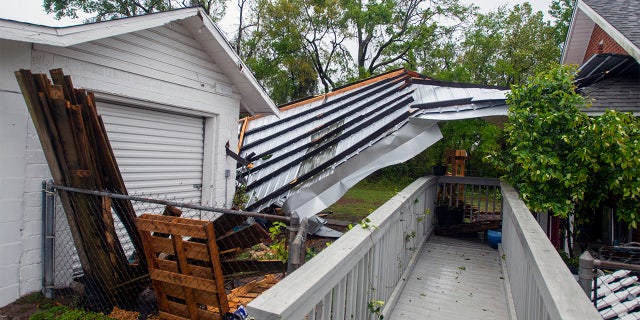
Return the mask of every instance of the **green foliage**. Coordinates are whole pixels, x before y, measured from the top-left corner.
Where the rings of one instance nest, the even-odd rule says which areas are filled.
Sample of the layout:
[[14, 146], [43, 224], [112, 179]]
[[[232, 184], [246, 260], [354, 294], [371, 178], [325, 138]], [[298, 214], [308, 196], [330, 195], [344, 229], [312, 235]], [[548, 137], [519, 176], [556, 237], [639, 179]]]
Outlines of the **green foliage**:
[[569, 268], [575, 269], [579, 268], [579, 259], [576, 257], [570, 257], [568, 253], [563, 250], [559, 250], [558, 252], [561, 258]]
[[393, 197], [397, 192], [407, 186], [412, 181], [409, 179], [397, 179], [403, 181], [391, 181], [387, 179], [373, 180], [366, 179], [357, 184], [353, 187], [343, 196], [341, 200], [329, 207], [327, 211], [333, 212], [330, 218], [353, 222], [360, 221], [366, 217], [373, 209], [377, 208]]
[[243, 211], [245, 207], [246, 207], [246, 205], [250, 199], [250, 196], [248, 192], [247, 194], [247, 186], [243, 184], [241, 184], [236, 187], [236, 190], [233, 197], [232, 203], [233, 207]]
[[370, 313], [371, 313], [376, 316], [376, 319], [380, 320], [384, 320], [384, 315], [383, 317], [382, 312], [385, 302], [380, 300], [372, 300], [368, 302], [367, 307]]
[[286, 248], [286, 237], [282, 233], [287, 230], [287, 225], [282, 222], [273, 222], [271, 227], [269, 227], [269, 236], [273, 243], [269, 246], [275, 254], [277, 259], [281, 261], [286, 262], [288, 258], [288, 251]]
[[372, 231], [378, 229], [378, 226], [371, 224], [371, 220], [367, 217], [367, 218], [362, 219], [359, 224], [363, 229]]
[[589, 118], [579, 108], [588, 105], [583, 97], [575, 92], [572, 79], [576, 68], [557, 66], [548, 71], [541, 73], [523, 85], [513, 87], [507, 99], [509, 106], [509, 120], [505, 125], [504, 151], [495, 153], [487, 159], [501, 170], [504, 179], [516, 187], [531, 210], [540, 212], [549, 211], [564, 218], [573, 213], [582, 214], [584, 207], [597, 208], [603, 205], [615, 206], [618, 219], [626, 222], [635, 229], [640, 218], [638, 214], [640, 195], [640, 182], [637, 168], [640, 164], [640, 121], [631, 115], [610, 111], [599, 117]]
[[[257, 78], [273, 96], [275, 101], [282, 103], [314, 94], [318, 83], [324, 92], [346, 83], [365, 78], [377, 73], [404, 66], [415, 67], [432, 60], [419, 52], [427, 48], [433, 48], [438, 46], [425, 45], [448, 39], [455, 28], [451, 24], [439, 23], [446, 20], [456, 24], [468, 17], [471, 9], [460, 4], [459, 0], [438, 0], [426, 2], [419, 0], [373, 0], [369, 1], [339, 0], [308, 1], [296, 0], [263, 0], [255, 2], [240, 23], [244, 28], [240, 28], [236, 38], [241, 40], [237, 47], [243, 58], [255, 73]], [[244, 6], [245, 1], [238, 2]]]
[[105, 320], [112, 319], [100, 313], [95, 313], [87, 311], [75, 309], [71, 309], [65, 306], [59, 305], [57, 306], [53, 306], [44, 310], [40, 310], [32, 315], [29, 320], [82, 320], [86, 319], [91, 320]]
[[556, 40], [557, 30], [544, 20], [542, 12], [533, 12], [530, 4], [525, 2], [521, 5], [517, 5], [509, 9], [501, 6], [497, 11], [484, 14], [477, 14], [475, 23], [465, 30], [463, 39], [460, 43], [455, 64], [443, 70], [439, 76], [443, 79], [485, 84], [504, 85], [518, 84], [528, 77], [548, 68], [559, 60], [560, 56], [559, 44]]
[[43, 0], [43, 6], [47, 13], [54, 13], [57, 20], [63, 17], [78, 18], [77, 12], [82, 12], [90, 16], [87, 22], [94, 22], [141, 15], [170, 10], [183, 7], [202, 6], [207, 13], [215, 20], [219, 20], [224, 16], [226, 9], [226, 1], [222, 0], [196, 0], [188, 1], [154, 0], [99, 0], [95, 1], [83, 0]]
[[576, 201], [584, 199], [584, 188], [589, 172], [581, 164], [575, 151], [580, 138], [580, 132], [589, 119], [578, 108], [586, 104], [584, 99], [574, 91], [572, 76], [575, 70], [564, 67], [556, 67], [550, 71], [542, 73], [525, 84], [513, 87], [507, 98], [509, 106], [509, 120], [504, 127], [506, 151], [495, 155], [490, 158], [504, 174], [504, 178], [518, 189], [523, 199], [533, 211], [551, 211], [555, 214], [565, 217], [573, 211]]
[[555, 37], [555, 40], [558, 45], [563, 45], [565, 41], [572, 15], [573, 11], [573, 7], [575, 3], [575, 0], [553, 0], [548, 12], [554, 19], [553, 25]]

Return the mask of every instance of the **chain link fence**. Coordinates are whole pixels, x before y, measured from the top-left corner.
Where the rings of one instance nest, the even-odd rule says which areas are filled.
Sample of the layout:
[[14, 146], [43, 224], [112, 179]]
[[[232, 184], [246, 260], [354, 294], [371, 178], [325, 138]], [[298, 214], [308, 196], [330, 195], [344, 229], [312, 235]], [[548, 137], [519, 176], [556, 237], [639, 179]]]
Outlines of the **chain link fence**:
[[[222, 316], [234, 312], [281, 279], [287, 270], [287, 261], [300, 262], [299, 254], [304, 251], [298, 240], [295, 248], [290, 248], [293, 239], [302, 235], [297, 217], [262, 214], [202, 206], [160, 196], [130, 196], [97, 191], [56, 186], [49, 182], [43, 182], [44, 282], [45, 295], [88, 310], [111, 314], [114, 309], [131, 310], [139, 313], [139, 320], [158, 312], [192, 319], [205, 318], [214, 315]], [[137, 217], [134, 225], [120, 219], [118, 213], [120, 206], [131, 204]], [[66, 213], [64, 196], [75, 210], [84, 206], [83, 211], [90, 212], [92, 216], [81, 219]], [[90, 224], [91, 233], [79, 233], [73, 226]], [[288, 258], [289, 252], [296, 254], [293, 259]], [[289, 272], [296, 267], [289, 265]]]

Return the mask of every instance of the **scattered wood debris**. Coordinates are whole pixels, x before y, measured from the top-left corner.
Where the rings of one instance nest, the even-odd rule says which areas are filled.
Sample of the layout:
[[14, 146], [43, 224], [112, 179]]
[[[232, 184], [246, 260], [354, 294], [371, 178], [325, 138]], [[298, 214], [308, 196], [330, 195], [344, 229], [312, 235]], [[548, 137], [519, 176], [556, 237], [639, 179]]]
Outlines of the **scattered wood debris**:
[[[251, 288], [243, 287], [225, 290], [223, 283], [265, 275], [282, 273], [287, 266], [281, 261], [255, 256], [241, 257], [245, 253], [269, 238], [269, 234], [256, 222], [247, 223], [245, 216], [225, 214], [210, 222], [179, 218], [182, 213], [178, 208], [167, 206], [162, 216], [144, 216], [140, 233], [136, 224], [136, 213], [130, 201], [88, 194], [58, 190], [84, 272], [86, 284], [99, 291], [99, 295], [105, 297], [105, 310], [117, 305], [114, 310], [136, 309], [137, 297], [149, 286], [148, 260], [152, 280], [164, 283], [158, 287], [153, 285], [162, 311], [171, 310], [184, 317], [219, 314], [233, 310], [238, 303], [246, 303], [249, 296], [275, 283], [274, 276], [268, 276], [258, 285], [249, 281]], [[71, 78], [60, 69], [50, 70], [52, 81], [44, 74], [33, 74], [28, 70], [20, 70], [15, 73], [56, 185], [89, 190], [107, 191], [126, 195], [127, 191], [101, 118], [98, 114], [93, 93], [74, 88]], [[131, 264], [124, 253], [114, 226], [114, 212], [126, 229], [137, 253], [137, 261]], [[160, 226], [162, 219], [173, 219], [187, 229]], [[194, 225], [204, 229], [193, 234], [181, 233], [175, 230], [192, 230]], [[188, 236], [191, 241], [182, 241], [179, 235]], [[184, 286], [195, 277], [200, 279]], [[166, 297], [167, 291], [176, 296]], [[235, 298], [235, 293], [246, 294]], [[147, 237], [144, 245], [141, 236]]]

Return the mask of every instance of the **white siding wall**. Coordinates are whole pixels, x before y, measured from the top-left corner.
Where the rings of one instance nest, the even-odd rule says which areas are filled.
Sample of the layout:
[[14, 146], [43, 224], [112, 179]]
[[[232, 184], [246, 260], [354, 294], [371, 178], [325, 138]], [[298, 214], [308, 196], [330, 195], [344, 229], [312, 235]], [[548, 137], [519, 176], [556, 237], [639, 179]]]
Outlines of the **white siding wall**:
[[[235, 161], [225, 155], [225, 144], [228, 140], [231, 146], [237, 146], [237, 119], [239, 112], [239, 95], [228, 90], [231, 84], [188, 32], [177, 23], [172, 23], [170, 27], [161, 27], [65, 48], [0, 40], [0, 160], [0, 257], [0, 306], [4, 306], [22, 295], [41, 289], [42, 278], [41, 265], [41, 208], [40, 185], [42, 180], [50, 176], [42, 150], [13, 73], [20, 68], [30, 69], [35, 73], [48, 73], [48, 69], [63, 68], [65, 74], [71, 75], [75, 86], [98, 92], [106, 96], [159, 104], [175, 112], [194, 113], [205, 117], [205, 151], [202, 199], [204, 205], [220, 206], [231, 201], [225, 201], [225, 183], [229, 191], [228, 198], [233, 195]], [[226, 180], [224, 175], [225, 169], [231, 170], [232, 176]]]

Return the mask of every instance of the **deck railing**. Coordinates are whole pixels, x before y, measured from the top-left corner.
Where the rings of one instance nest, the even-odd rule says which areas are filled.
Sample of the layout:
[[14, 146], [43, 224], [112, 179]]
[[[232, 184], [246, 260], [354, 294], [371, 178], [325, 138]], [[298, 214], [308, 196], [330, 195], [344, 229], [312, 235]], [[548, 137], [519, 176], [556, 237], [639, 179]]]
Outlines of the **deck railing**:
[[248, 305], [248, 313], [257, 319], [265, 320], [276, 319], [374, 319], [382, 310], [381, 302], [388, 302], [398, 295], [412, 264], [411, 260], [417, 258], [424, 244], [432, 232], [437, 178], [431, 177], [417, 180], [368, 216], [368, 220], [360, 223], [308, 262], [261, 295]]
[[464, 221], [469, 222], [493, 220], [501, 220], [501, 213], [502, 197], [500, 189], [500, 181], [497, 179], [474, 177], [465, 177], [443, 176], [438, 178], [437, 203], [445, 205], [449, 207], [458, 207], [464, 210]]
[[512, 187], [502, 183], [503, 205], [502, 244], [515, 311], [518, 319], [597, 319], [601, 318], [580, 287], [534, 218], [529, 210]]
[[[388, 316], [423, 246], [433, 231], [434, 210], [439, 188], [449, 184], [485, 185], [483, 192], [488, 187], [497, 187], [495, 182], [453, 177], [429, 177], [419, 179], [371, 214], [366, 222], [359, 224], [319, 254], [248, 305], [249, 314], [260, 320], [283, 319], [379, 319], [380, 315]], [[514, 308], [518, 319], [597, 319], [599, 315], [566, 267], [540, 227], [513, 188], [505, 184], [500, 184], [500, 192], [504, 256]], [[492, 201], [485, 200], [484, 205]]]

